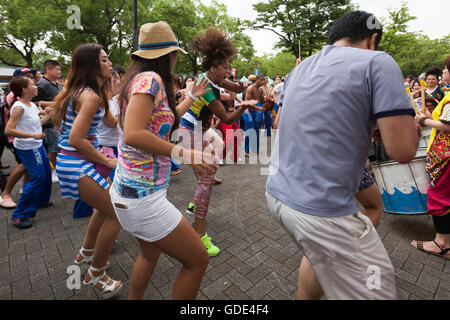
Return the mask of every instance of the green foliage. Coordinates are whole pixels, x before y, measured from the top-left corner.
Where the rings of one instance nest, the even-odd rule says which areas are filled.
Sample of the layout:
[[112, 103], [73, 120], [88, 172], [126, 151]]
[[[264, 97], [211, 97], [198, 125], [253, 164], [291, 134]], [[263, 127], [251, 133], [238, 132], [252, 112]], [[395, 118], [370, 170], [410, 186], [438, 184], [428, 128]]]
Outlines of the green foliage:
[[[229, 15], [225, 5], [215, 0], [208, 7], [199, 0], [138, 0], [139, 26], [145, 23], [163, 20], [169, 23], [180, 42], [180, 46], [189, 53], [185, 56], [180, 54], [175, 72], [182, 74], [195, 74], [201, 71], [197, 54], [192, 50], [191, 41], [194, 36], [209, 26], [221, 27], [227, 31], [238, 50], [238, 57], [231, 64], [237, 69], [239, 77], [254, 74], [255, 68], [259, 68], [262, 74], [267, 74], [272, 78], [277, 75], [284, 75], [292, 69], [299, 54], [299, 40], [303, 57], [316, 53], [327, 41], [329, 32], [334, 21], [345, 12], [356, 8], [349, 0], [270, 0], [253, 5], [259, 16], [253, 21], [242, 21]], [[113, 64], [129, 65], [132, 48], [133, 22], [132, 0], [0, 0], [0, 64], [16, 66], [42, 67], [42, 62], [49, 58], [60, 60], [63, 70], [67, 70], [73, 50], [80, 44], [90, 42], [102, 43], [108, 53]], [[429, 66], [440, 65], [450, 52], [450, 35], [440, 39], [431, 39], [420, 33], [408, 33], [408, 23], [416, 18], [410, 15], [407, 3], [403, 3], [399, 9], [389, 9], [389, 16], [382, 19], [385, 30], [380, 48], [393, 56], [405, 74], [419, 75]], [[282, 53], [257, 57], [251, 40], [244, 32], [247, 28], [271, 30], [281, 38], [275, 47], [282, 49]], [[71, 5], [78, 5], [81, 10], [81, 29], [70, 30], [66, 24], [70, 14], [66, 9]]]
[[42, 0], [1, 0], [0, 3], [0, 34], [0, 62], [4, 64], [13, 66], [24, 65], [31, 67], [34, 59], [36, 46], [38, 42], [44, 39], [48, 32], [52, 27], [52, 20], [51, 11], [47, 10], [46, 2]]
[[309, 56], [327, 42], [329, 32], [335, 20], [345, 13], [353, 8], [349, 0], [323, 0], [319, 1], [309, 0], [270, 0], [267, 2], [259, 2], [253, 6], [258, 13], [257, 19], [251, 22], [247, 21], [248, 26], [256, 30], [269, 30], [278, 35], [280, 39], [275, 47], [286, 49], [293, 53], [297, 57], [299, 57], [299, 40], [301, 44], [301, 56]]
[[213, 1], [211, 6], [206, 6], [198, 1], [186, 0], [160, 0], [154, 4], [151, 10], [148, 22], [154, 22], [162, 20], [167, 21], [171, 26], [180, 43], [181, 47], [189, 53], [186, 56], [180, 55], [175, 72], [182, 74], [196, 74], [200, 71], [199, 58], [196, 52], [192, 49], [191, 40], [199, 33], [209, 26], [216, 26], [224, 29], [227, 31], [238, 50], [238, 60], [250, 59], [254, 53], [253, 45], [250, 38], [242, 32], [243, 28], [239, 19], [233, 18], [228, 15], [226, 5]]
[[408, 32], [408, 22], [415, 20], [417, 18], [410, 15], [407, 2], [403, 2], [400, 8], [388, 10], [389, 14], [388, 18], [382, 19], [385, 30], [382, 41], [379, 48], [391, 55], [399, 65], [404, 75], [413, 75], [417, 76], [424, 72], [428, 67], [438, 65], [442, 67], [443, 62], [450, 53], [450, 34], [443, 38], [433, 40], [419, 33], [414, 33]]
[[280, 52], [274, 56], [270, 55], [271, 56], [266, 55], [262, 57], [255, 57], [249, 61], [235, 61], [232, 65], [232, 67], [237, 68], [237, 74], [238, 78], [247, 77], [255, 73], [255, 69], [260, 69], [260, 74], [266, 74], [272, 79], [278, 76], [284, 76], [292, 70], [295, 66], [296, 61], [296, 57], [292, 53], [288, 52]]

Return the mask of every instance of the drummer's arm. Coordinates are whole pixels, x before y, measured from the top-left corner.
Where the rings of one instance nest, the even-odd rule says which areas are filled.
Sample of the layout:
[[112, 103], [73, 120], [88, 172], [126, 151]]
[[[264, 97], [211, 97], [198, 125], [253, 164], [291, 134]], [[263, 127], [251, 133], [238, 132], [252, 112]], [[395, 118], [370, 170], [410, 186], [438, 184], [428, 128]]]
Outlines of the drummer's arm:
[[414, 159], [417, 151], [419, 136], [418, 136], [414, 119], [411, 115], [398, 115], [394, 116], [389, 116], [378, 119], [377, 122], [386, 151], [390, 158], [400, 163], [408, 163]]

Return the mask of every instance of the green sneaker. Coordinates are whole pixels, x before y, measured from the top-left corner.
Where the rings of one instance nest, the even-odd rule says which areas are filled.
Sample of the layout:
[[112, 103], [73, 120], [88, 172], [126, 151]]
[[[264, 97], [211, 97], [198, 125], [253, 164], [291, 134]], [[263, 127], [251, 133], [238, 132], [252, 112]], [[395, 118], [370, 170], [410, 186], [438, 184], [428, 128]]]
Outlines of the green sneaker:
[[192, 215], [194, 214], [194, 210], [195, 208], [194, 203], [190, 202], [187, 208], [186, 213], [190, 214], [188, 215]]
[[220, 249], [212, 243], [211, 238], [210, 236], [209, 238], [206, 232], [205, 234], [201, 239], [203, 243], [206, 248], [209, 255], [211, 257], [217, 256], [220, 252]]

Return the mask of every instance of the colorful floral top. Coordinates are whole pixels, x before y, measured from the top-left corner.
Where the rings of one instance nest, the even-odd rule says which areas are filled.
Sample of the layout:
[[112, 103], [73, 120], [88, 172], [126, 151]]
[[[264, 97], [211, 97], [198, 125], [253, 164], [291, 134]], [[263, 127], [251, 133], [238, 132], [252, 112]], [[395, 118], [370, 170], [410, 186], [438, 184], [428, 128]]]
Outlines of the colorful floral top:
[[[450, 158], [450, 131], [441, 131], [433, 128], [427, 154], [427, 163], [426, 168], [431, 179], [432, 180], [431, 185], [435, 185], [442, 175], [446, 166], [448, 165]], [[449, 92], [433, 112], [433, 119], [441, 122], [445, 124], [450, 124], [450, 94]]]
[[[116, 192], [123, 197], [128, 198], [142, 198], [167, 187], [170, 179], [171, 165], [170, 158], [164, 156], [152, 154], [125, 144], [123, 136], [122, 128], [118, 151], [118, 162], [113, 187]], [[175, 120], [175, 116], [169, 106], [162, 78], [157, 73], [151, 72], [145, 72], [137, 75], [130, 83], [127, 90], [127, 100], [122, 102], [123, 111], [122, 114], [122, 124], [127, 110], [127, 103], [134, 94], [148, 94], [154, 97], [154, 106], [151, 120], [148, 124], [147, 128], [150, 132], [167, 141], [169, 140], [173, 124]]]

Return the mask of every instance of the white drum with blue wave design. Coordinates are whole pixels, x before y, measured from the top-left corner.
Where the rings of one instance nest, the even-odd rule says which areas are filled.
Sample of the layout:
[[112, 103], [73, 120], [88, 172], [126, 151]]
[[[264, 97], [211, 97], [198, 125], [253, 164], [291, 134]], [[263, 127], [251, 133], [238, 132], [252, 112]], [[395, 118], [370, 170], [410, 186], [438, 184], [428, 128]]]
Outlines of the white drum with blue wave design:
[[401, 164], [397, 162], [391, 161], [377, 164], [372, 166], [377, 184], [381, 193], [386, 213], [408, 215], [414, 215], [425, 214], [428, 212], [427, 205], [427, 190], [430, 185], [430, 179], [425, 169], [426, 161], [426, 149], [420, 148], [414, 160], [407, 164]]

